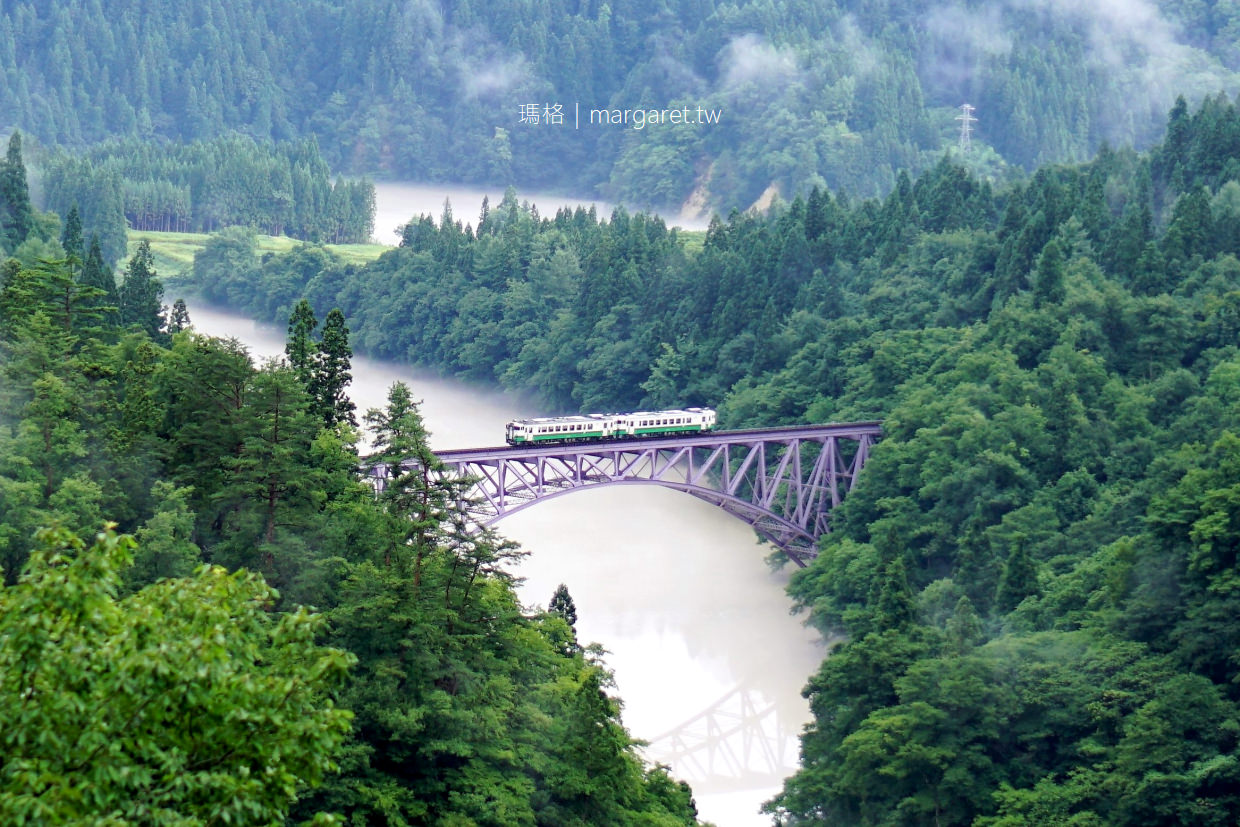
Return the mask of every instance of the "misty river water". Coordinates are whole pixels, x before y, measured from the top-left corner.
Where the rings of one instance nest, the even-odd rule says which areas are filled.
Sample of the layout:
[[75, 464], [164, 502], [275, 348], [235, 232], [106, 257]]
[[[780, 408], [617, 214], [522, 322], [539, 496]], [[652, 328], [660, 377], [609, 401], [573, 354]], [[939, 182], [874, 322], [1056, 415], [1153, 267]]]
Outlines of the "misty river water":
[[[655, 486], [615, 487], [576, 492], [537, 505], [502, 520], [497, 528], [530, 552], [515, 573], [524, 579], [520, 597], [527, 606], [546, 605], [558, 583], [566, 583], [577, 607], [579, 640], [602, 643], [624, 704], [623, 721], [635, 737], [649, 741], [646, 757], [672, 765], [673, 774], [692, 783], [702, 818], [723, 827], [770, 824], [757, 810], [797, 765], [797, 733], [810, 716], [800, 690], [825, 654], [819, 637], [793, 615], [784, 589], [787, 573], [770, 573], [752, 529], [717, 508], [681, 493]], [[515, 396], [429, 375], [410, 366], [355, 357], [350, 395], [360, 412], [383, 405], [392, 381], [405, 381], [419, 400], [436, 450], [501, 445], [506, 420], [539, 414], [536, 406]], [[437, 216], [447, 194], [458, 218], [476, 214], [481, 192], [403, 185], [379, 185], [379, 215], [395, 225], [425, 211]], [[189, 310], [196, 331], [239, 339], [258, 360], [283, 353], [283, 331], [191, 301]]]

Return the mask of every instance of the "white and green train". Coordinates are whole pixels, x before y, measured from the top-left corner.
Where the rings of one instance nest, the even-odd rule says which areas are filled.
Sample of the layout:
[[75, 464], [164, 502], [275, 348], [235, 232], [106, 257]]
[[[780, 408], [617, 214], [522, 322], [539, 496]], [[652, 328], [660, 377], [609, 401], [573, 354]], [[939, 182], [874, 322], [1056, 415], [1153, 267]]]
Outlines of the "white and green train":
[[509, 421], [506, 426], [506, 442], [511, 445], [520, 445], [617, 439], [640, 437], [704, 433], [713, 430], [716, 420], [716, 412], [709, 408], [693, 407], [681, 410], [655, 411], [641, 411], [629, 413], [597, 414], [537, 418]]

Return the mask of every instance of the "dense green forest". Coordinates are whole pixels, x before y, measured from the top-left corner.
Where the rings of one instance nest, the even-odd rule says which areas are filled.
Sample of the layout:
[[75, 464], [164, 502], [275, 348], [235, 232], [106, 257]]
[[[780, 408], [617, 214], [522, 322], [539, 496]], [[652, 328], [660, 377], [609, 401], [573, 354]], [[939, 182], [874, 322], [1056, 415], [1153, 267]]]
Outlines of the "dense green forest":
[[[927, 170], [956, 138], [958, 106], [971, 102], [978, 118], [970, 164], [990, 172], [1089, 158], [1103, 141], [1141, 147], [1151, 145], [1176, 94], [1193, 100], [1235, 86], [1240, 60], [1240, 13], [1234, 3], [1170, 0], [1072, 4], [1050, 0], [1001, 0], [771, 2], [767, 0], [548, 0], [544, 2], [441, 3], [434, 0], [206, 0], [196, 3], [148, 0], [1, 0], [0, 16], [0, 130], [18, 127], [44, 144], [78, 148], [110, 139], [193, 142], [239, 131], [256, 139], [286, 141], [316, 136], [333, 170], [441, 182], [505, 184], [610, 196], [630, 203], [678, 207], [691, 197], [714, 208], [747, 207], [773, 183], [788, 200], [816, 185], [864, 196], [884, 194], [894, 186], [898, 169]], [[664, 124], [632, 128], [574, 123], [575, 110], [700, 107], [723, 113], [719, 125]], [[559, 106], [568, 116], [563, 124], [521, 122], [521, 106]]]
[[[30, 207], [16, 138], [0, 174], [0, 228], [19, 254], [0, 264], [0, 698], [0, 823], [300, 823], [319, 814], [340, 814], [356, 825], [692, 825], [697, 819], [689, 788], [640, 760], [624, 727], [598, 649], [577, 643], [571, 597], [558, 593], [551, 612], [526, 614], [516, 598], [510, 566], [521, 551], [498, 536], [468, 532], [459, 512], [460, 484], [442, 478], [410, 389], [397, 383], [383, 408], [357, 413], [346, 396], [352, 351], [343, 313], [335, 309], [319, 319], [305, 302], [290, 315], [286, 357], [257, 367], [239, 342], [197, 335], [180, 300], [167, 309], [148, 243], [140, 244], [118, 283], [94, 242], [86, 252], [77, 211], [61, 222]], [[379, 493], [359, 474], [358, 422], [370, 431], [375, 450], [366, 463], [386, 469], [386, 484]]]
[[364, 243], [370, 240], [376, 210], [374, 185], [366, 180], [346, 181], [338, 176], [334, 184], [313, 139], [298, 143], [270, 144], [235, 135], [187, 145], [151, 146], [138, 141], [105, 143], [78, 157], [62, 151], [44, 159], [36, 166], [41, 205], [53, 213], [45, 216], [36, 206], [21, 132], [12, 133], [0, 172], [0, 256], [11, 254], [29, 263], [41, 257], [52, 258], [64, 251], [47, 246], [56, 233], [58, 215], [82, 237], [98, 243], [102, 261], [113, 265], [126, 254], [129, 230], [203, 233], [230, 226], [251, 227], [271, 235], [332, 244]]
[[1192, 110], [1180, 99], [1169, 113], [1164, 139], [1147, 153], [1106, 148], [1087, 164], [1044, 166], [1022, 184], [997, 189], [945, 157], [916, 179], [900, 174], [889, 197], [857, 202], [816, 189], [765, 216], [737, 213], [713, 223], [698, 249], [654, 217], [617, 210], [607, 221], [581, 210], [542, 217], [510, 196], [466, 225], [451, 214], [411, 221], [399, 247], [366, 267], [345, 267], [317, 247], [258, 262], [242, 232], [219, 235], [195, 261], [194, 278], [208, 296], [267, 318], [280, 318], [304, 296], [315, 308], [341, 307], [365, 350], [532, 392], [559, 411], [715, 402], [724, 427], [883, 418], [885, 434], [812, 565], [794, 576], [790, 593], [823, 632], [843, 639], [806, 687], [816, 719], [802, 738], [802, 768], [767, 807], [782, 824], [955, 825], [1233, 824], [1240, 815], [1240, 592], [1235, 585], [1240, 526], [1240, 111], [1221, 95]]
[[266, 144], [237, 135], [182, 145], [154, 145], [134, 139], [98, 145], [83, 153], [59, 152], [39, 164], [43, 206], [64, 216], [75, 203], [88, 230], [106, 226], [114, 235], [118, 226], [123, 242], [110, 260], [117, 260], [124, 254], [123, 229], [183, 232], [210, 232], [226, 226], [251, 226], [265, 233], [327, 243], [366, 243], [372, 234], [375, 208], [373, 185], [367, 181], [334, 181], [313, 139], [296, 143]]

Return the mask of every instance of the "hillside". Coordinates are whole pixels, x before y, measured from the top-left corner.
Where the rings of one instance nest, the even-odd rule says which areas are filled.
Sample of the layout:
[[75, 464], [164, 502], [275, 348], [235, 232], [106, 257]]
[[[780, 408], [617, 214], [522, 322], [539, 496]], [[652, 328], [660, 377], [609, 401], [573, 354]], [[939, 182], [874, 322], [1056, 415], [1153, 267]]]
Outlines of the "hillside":
[[263, 260], [232, 238], [214, 240], [195, 260], [194, 279], [210, 295], [254, 313], [282, 314], [300, 298], [346, 309], [362, 347], [532, 392], [557, 409], [597, 410], [716, 402], [724, 427], [883, 418], [885, 435], [839, 512], [815, 562], [794, 578], [789, 592], [822, 632], [842, 640], [806, 687], [816, 719], [802, 738], [802, 768], [768, 806], [784, 823], [936, 826], [1231, 824], [1240, 816], [1240, 591], [1237, 587], [1240, 340], [1240, 111], [1215, 97], [1194, 112], [1181, 102], [1169, 114], [1166, 139], [1147, 153], [1107, 150], [1086, 164], [1042, 167], [1025, 184], [997, 190], [946, 159], [916, 179], [902, 176], [886, 199], [853, 202], [816, 190], [767, 216], [745, 214], [714, 222], [693, 254], [657, 218], [618, 211], [605, 221], [581, 210], [540, 218], [508, 198], [470, 230], [451, 217], [409, 225], [401, 247], [342, 278], [343, 264], [331, 261], [305, 281], [301, 258]]
[[[959, 106], [977, 107], [970, 166], [994, 178], [1047, 163], [1086, 159], [1104, 142], [1144, 147], [1156, 140], [1163, 114], [1178, 94], [1195, 104], [1205, 95], [1237, 88], [1239, 12], [1231, 5], [1146, 0], [1082, 5], [1047, 0], [870, 4], [849, 0], [793, 3], [629, 0], [474, 4], [395, 0], [210, 0], [192, 5], [161, 0], [4, 0], [0, 13], [0, 131], [16, 126], [44, 145], [80, 147], [114, 137], [191, 142], [237, 131], [260, 139], [291, 140], [315, 135], [329, 164], [339, 171], [438, 182], [506, 184], [606, 196], [636, 204], [678, 207], [690, 200], [721, 211], [750, 205], [772, 186], [787, 200], [818, 185], [866, 196], [889, 192], [898, 170], [921, 171], [957, 142]], [[699, 107], [720, 113], [719, 124], [586, 125], [575, 129], [571, 113]], [[548, 125], [546, 108], [559, 104], [566, 121]], [[540, 123], [522, 122], [523, 108], [538, 104]]]

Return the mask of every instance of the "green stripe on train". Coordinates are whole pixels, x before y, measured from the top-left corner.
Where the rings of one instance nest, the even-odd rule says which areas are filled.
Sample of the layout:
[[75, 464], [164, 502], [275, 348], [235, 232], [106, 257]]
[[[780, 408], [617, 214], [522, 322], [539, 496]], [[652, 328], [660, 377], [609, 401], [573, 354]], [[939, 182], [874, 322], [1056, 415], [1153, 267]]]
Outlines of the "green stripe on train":
[[654, 433], [700, 432], [704, 429], [699, 425], [693, 425], [689, 426], [660, 426], [648, 428], [639, 428], [635, 429], [635, 434]]

